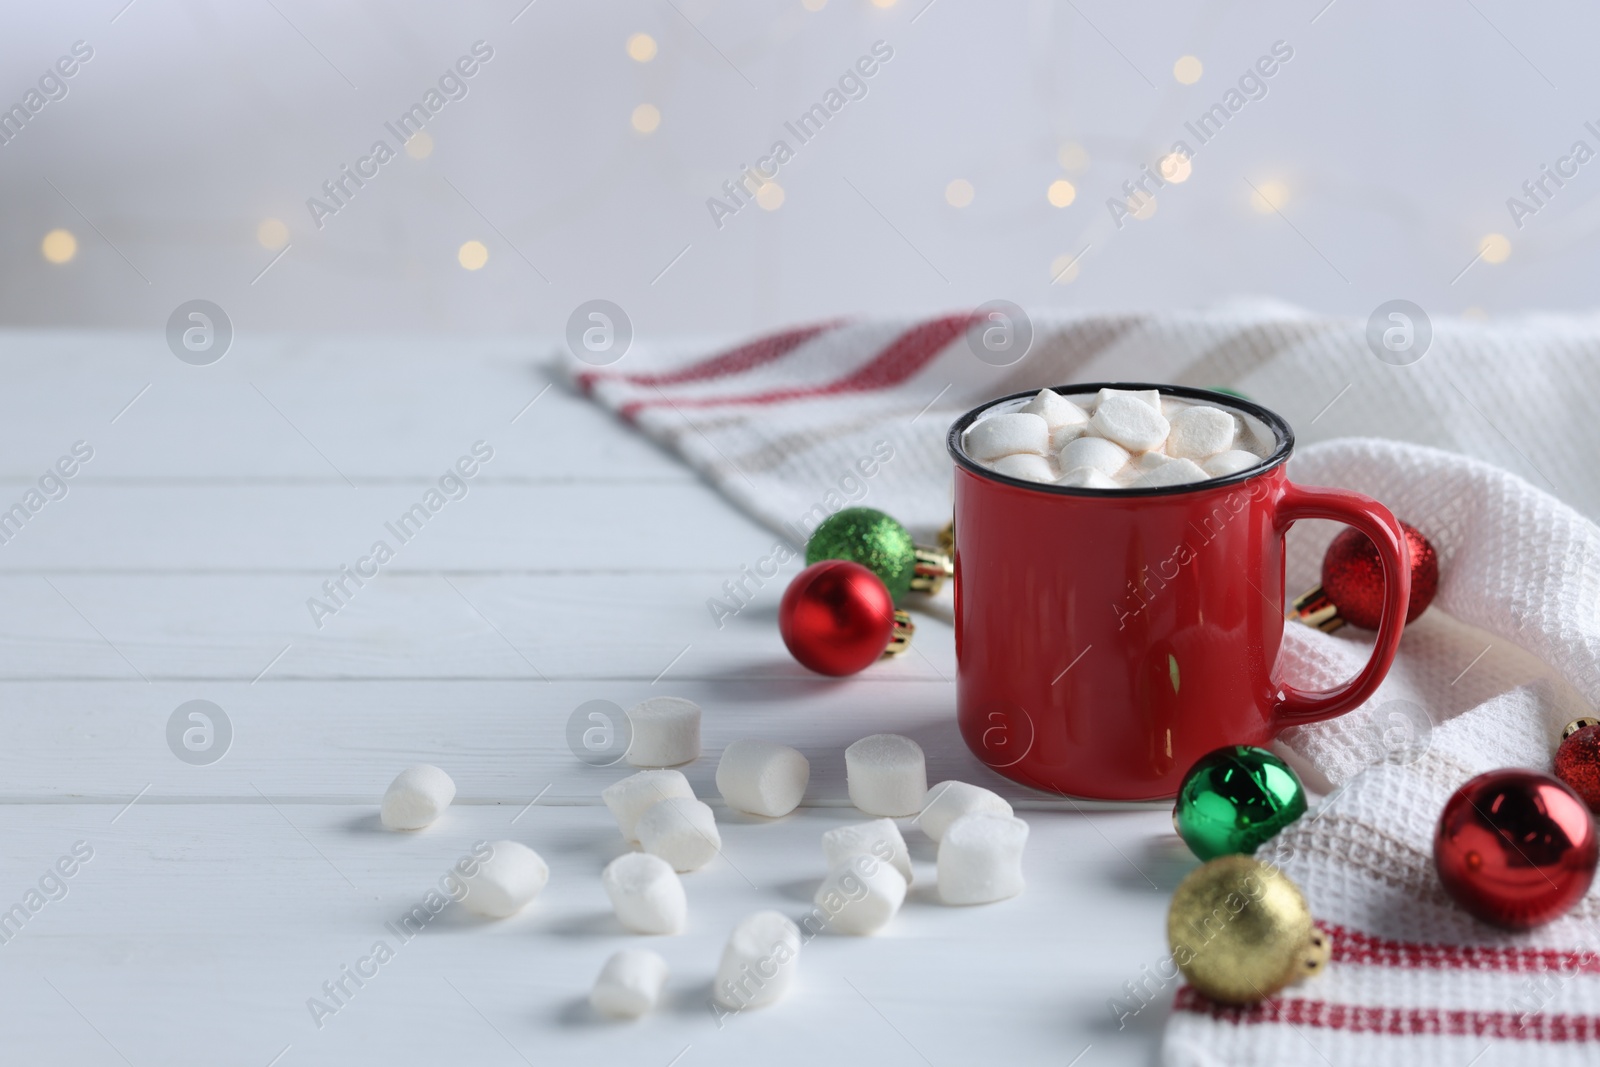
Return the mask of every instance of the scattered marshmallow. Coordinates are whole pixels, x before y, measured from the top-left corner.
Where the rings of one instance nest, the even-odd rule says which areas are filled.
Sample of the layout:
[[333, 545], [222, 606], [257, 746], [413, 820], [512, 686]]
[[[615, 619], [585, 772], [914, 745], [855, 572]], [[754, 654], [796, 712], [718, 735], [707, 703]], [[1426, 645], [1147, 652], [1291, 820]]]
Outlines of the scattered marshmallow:
[[1086, 467], [1094, 469], [1105, 475], [1113, 475], [1130, 461], [1130, 452], [1114, 442], [1100, 437], [1081, 437], [1068, 443], [1060, 452], [1060, 465], [1064, 470], [1071, 471]]
[[907, 893], [907, 881], [894, 867], [871, 854], [854, 856], [844, 864], [831, 870], [816, 892], [813, 902], [827, 915], [827, 924], [840, 933], [855, 935], [869, 935], [875, 933], [890, 921], [901, 907]]
[[661, 956], [650, 950], [631, 948], [621, 950], [612, 955], [603, 966], [590, 995], [591, 1005], [600, 1013], [621, 1018], [638, 1018], [656, 1005], [668, 974], [667, 964]]
[[474, 874], [462, 877], [468, 889], [462, 902], [469, 911], [486, 917], [500, 919], [513, 915], [537, 896], [549, 881], [549, 868], [538, 852], [518, 842], [503, 840], [491, 843], [492, 855], [488, 860], [482, 862]]
[[1150, 488], [1174, 486], [1207, 480], [1210, 476], [1200, 465], [1189, 459], [1168, 459], [1165, 463], [1154, 464], [1142, 470], [1125, 485], [1130, 488]]
[[1144, 404], [1158, 414], [1163, 413], [1163, 397], [1159, 390], [1122, 390], [1110, 388], [1103, 388], [1097, 393], [1096, 408], [1103, 404], [1110, 398], [1114, 397], [1126, 400], [1133, 400]]
[[690, 762], [699, 757], [701, 750], [700, 734], [701, 708], [690, 700], [674, 697], [654, 697], [641, 702], [627, 712], [632, 732], [631, 742], [626, 755], [629, 764], [642, 767], [669, 767]]
[[1158, 408], [1130, 395], [1113, 393], [1098, 405], [1091, 421], [1092, 426], [1102, 436], [1134, 452], [1141, 452], [1160, 447], [1169, 434], [1169, 424]]
[[1011, 816], [1014, 810], [1007, 801], [989, 789], [958, 781], [944, 781], [930, 788], [917, 823], [928, 837], [937, 842], [941, 840], [949, 826], [960, 817], [973, 812], [987, 812]]
[[1081, 407], [1050, 389], [1043, 389], [1019, 411], [1034, 414], [1045, 419], [1048, 427], [1052, 433], [1059, 429], [1076, 426], [1081, 428], [1087, 424], [1089, 416]]
[[387, 828], [397, 830], [413, 830], [425, 827], [434, 822], [452, 802], [456, 792], [455, 784], [447, 773], [433, 765], [419, 764], [403, 770], [393, 781], [385, 792], [381, 806], [381, 822]]
[[739, 922], [731, 933], [720, 960], [713, 986], [713, 996], [721, 1006], [735, 1011], [768, 1005], [780, 999], [791, 985], [797, 968], [802, 935], [795, 923], [777, 911], [755, 912]]
[[1049, 426], [1045, 419], [1034, 413], [1015, 412], [992, 415], [973, 424], [965, 433], [965, 446], [969, 455], [976, 460], [987, 462], [1018, 453], [1042, 454], [1048, 448]]
[[1055, 473], [1048, 460], [1044, 457], [1028, 453], [1022, 453], [1002, 457], [990, 464], [990, 468], [997, 473], [1011, 477], [1038, 482], [1050, 482], [1055, 480]]
[[1069, 471], [1057, 480], [1056, 484], [1069, 487], [1082, 488], [1113, 489], [1120, 487], [1120, 483], [1097, 470], [1091, 467], [1081, 467]]
[[659, 856], [643, 852], [628, 852], [611, 861], [602, 872], [602, 884], [622, 925], [633, 933], [667, 935], [679, 933], [685, 925], [687, 908], [686, 895], [681, 881], [671, 864]]
[[830, 870], [841, 867], [855, 856], [870, 855], [893, 866], [909, 885], [914, 879], [906, 843], [898, 827], [892, 819], [882, 818], [868, 822], [838, 827], [824, 832], [821, 841], [825, 862]]
[[809, 781], [809, 762], [799, 751], [787, 746], [758, 739], [743, 739], [732, 742], [724, 749], [716, 773], [717, 788], [730, 807], [745, 812], [770, 817], [785, 816], [798, 806]]
[[1169, 421], [1170, 429], [1165, 448], [1170, 457], [1200, 460], [1227, 451], [1233, 447], [1236, 430], [1236, 419], [1231, 413], [1215, 407], [1205, 406], [1192, 406], [1178, 413]]
[[872, 815], [897, 817], [913, 815], [920, 811], [927, 789], [924, 752], [916, 742], [902, 736], [890, 734], [875, 734], [852, 743], [845, 751], [848, 793], [851, 800], [860, 810]]
[[680, 771], [666, 769], [641, 771], [608, 786], [601, 792], [601, 797], [615, 818], [624, 839], [630, 843], [637, 841], [636, 824], [645, 811], [661, 800], [676, 798], [694, 799], [694, 793], [687, 779]]
[[694, 798], [671, 798], [658, 802], [647, 809], [637, 822], [635, 829], [642, 850], [667, 860], [677, 872], [693, 871], [705, 866], [721, 849], [721, 840], [711, 807]]
[[868, 822], [838, 827], [824, 832], [821, 841], [825, 862], [830, 870], [839, 868], [856, 856], [869, 855], [894, 867], [908, 884], [914, 880], [906, 843], [898, 827], [892, 819], [882, 818]]
[[1238, 449], [1234, 449], [1209, 457], [1200, 464], [1211, 477], [1223, 477], [1249, 469], [1261, 463], [1263, 458], [1252, 452]]
[[1024, 887], [1021, 863], [1029, 825], [1015, 817], [980, 811], [961, 816], [946, 828], [940, 841], [937, 858], [938, 888], [941, 899], [948, 904], [978, 904], [1003, 900], [1020, 894]]

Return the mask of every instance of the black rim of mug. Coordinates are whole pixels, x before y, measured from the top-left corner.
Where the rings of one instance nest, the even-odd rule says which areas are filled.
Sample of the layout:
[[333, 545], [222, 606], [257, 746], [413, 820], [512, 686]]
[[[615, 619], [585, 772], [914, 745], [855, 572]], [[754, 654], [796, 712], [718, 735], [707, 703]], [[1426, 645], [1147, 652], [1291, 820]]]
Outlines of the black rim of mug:
[[998, 473], [965, 454], [962, 441], [965, 431], [985, 412], [1002, 404], [1038, 395], [1039, 389], [1024, 390], [984, 402], [956, 419], [947, 434], [947, 448], [957, 465], [982, 478], [1021, 489], [1048, 494], [1097, 498], [1130, 498], [1164, 496], [1207, 491], [1243, 483], [1279, 467], [1289, 458], [1295, 443], [1294, 431], [1281, 416], [1269, 409], [1231, 393], [1193, 387], [1139, 382], [1070, 383], [1049, 388], [1066, 397], [1108, 389], [1135, 391], [1156, 390], [1166, 395], [1196, 400], [1204, 400], [1254, 416], [1274, 431], [1279, 443], [1273, 453], [1258, 465], [1231, 475], [1168, 487], [1123, 488], [1106, 489], [1064, 486], [1021, 479]]

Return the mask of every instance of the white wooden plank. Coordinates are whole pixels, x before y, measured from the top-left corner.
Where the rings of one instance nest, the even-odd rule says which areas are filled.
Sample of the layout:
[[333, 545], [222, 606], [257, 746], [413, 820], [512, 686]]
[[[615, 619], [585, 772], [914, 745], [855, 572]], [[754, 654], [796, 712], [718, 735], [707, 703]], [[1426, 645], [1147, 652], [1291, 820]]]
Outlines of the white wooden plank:
[[[478, 678], [577, 679], [734, 678], [779, 680], [812, 677], [785, 650], [775, 622], [778, 600], [801, 561], [794, 560], [755, 594], [739, 613], [714, 615], [707, 601], [732, 604], [721, 586], [738, 574], [735, 566], [724, 572], [541, 575], [388, 573], [360, 588], [345, 583], [351, 594], [332, 616], [324, 611], [336, 602], [321, 589], [326, 573], [252, 574], [82, 574], [0, 575], [0, 599], [9, 607], [0, 627], [0, 678], [252, 679], [283, 649], [290, 648], [270, 673], [272, 678]], [[875, 665], [865, 675], [872, 680], [953, 678], [955, 665], [949, 594], [912, 605], [918, 627], [911, 652]]]
[[[1151, 861], [1171, 832], [1161, 814], [1032, 815], [1024, 895], [1001, 904], [953, 909], [936, 902], [930, 842], [910, 832], [917, 879], [893, 925], [874, 939], [819, 934], [802, 947], [798, 985], [781, 1004], [726, 1019], [721, 1030], [705, 1003], [722, 943], [734, 918], [767, 907], [804, 920], [821, 870], [818, 835], [850, 816], [814, 810], [776, 823], [723, 822], [723, 857], [684, 878], [690, 901], [690, 928], [678, 937], [638, 938], [619, 931], [599, 885], [598, 872], [623, 846], [604, 810], [536, 807], [517, 817], [517, 808], [456, 807], [437, 826], [418, 834], [384, 833], [368, 808], [248, 805], [169, 807], [136, 805], [111, 822], [117, 809], [93, 806], [0, 807], [0, 892], [9, 906], [80, 839], [95, 851], [67, 882], [67, 896], [44, 905], [3, 947], [0, 990], [8, 1005], [7, 1060], [21, 1063], [214, 1065], [220, 1063], [302, 1065], [362, 1063], [671, 1063], [811, 1064], [832, 1062], [1065, 1064], [1092, 1043], [1084, 1064], [1151, 1063], [1165, 999], [1118, 1027], [1106, 1003], [1164, 958], [1165, 893], [1184, 867]], [[508, 838], [535, 846], [552, 866], [550, 887], [524, 913], [499, 923], [472, 919], [453, 903], [404, 944], [385, 927], [410, 912], [473, 841]], [[664, 1007], [634, 1025], [602, 1022], [583, 1006], [590, 982], [611, 951], [646, 946], [665, 955], [672, 971]], [[319, 1030], [305, 1003], [383, 938], [395, 953]]]
[[395, 553], [388, 570], [613, 570], [736, 569], [770, 552], [775, 539], [700, 482], [648, 482], [605, 490], [589, 484], [515, 485], [473, 484], [463, 499], [448, 501], [418, 530], [408, 525], [404, 541], [387, 527], [424, 499], [422, 486], [387, 484], [357, 490], [344, 485], [76, 486], [65, 499], [46, 504], [0, 547], [0, 571], [157, 569], [189, 571], [306, 569], [330, 573], [370, 552], [375, 542], [383, 539]]
[[214, 481], [285, 480], [368, 486], [388, 480], [433, 478], [479, 438], [496, 446], [496, 460], [484, 471], [487, 479], [691, 480], [693, 475], [665, 453], [562, 384], [548, 387], [550, 345], [494, 338], [334, 339], [239, 336], [225, 359], [206, 368], [182, 364], [167, 350], [162, 333], [60, 333], [51, 331], [0, 334], [0, 375], [9, 387], [0, 394], [0, 480], [33, 481], [78, 439], [87, 440], [96, 450], [82, 477], [94, 480], [204, 479]]
[[[897, 732], [916, 739], [926, 752], [930, 782], [954, 778], [982, 783], [1012, 797], [1071, 809], [1071, 804], [1017, 786], [983, 767], [963, 744], [955, 724], [953, 686], [940, 682], [827, 681], [798, 679], [578, 682], [275, 682], [269, 677], [260, 682], [124, 683], [70, 682], [1, 682], [0, 796], [25, 799], [94, 796], [110, 802], [126, 800], [148, 786], [150, 800], [253, 796], [257, 786], [276, 796], [366, 801], [377, 798], [398, 769], [415, 762], [432, 762], [452, 773], [463, 801], [522, 802], [545, 791], [549, 802], [595, 804], [601, 789], [634, 770], [623, 763], [601, 768], [582, 763], [566, 743], [566, 721], [582, 703], [607, 699], [625, 708], [650, 695], [688, 696], [703, 706], [703, 755], [683, 770], [701, 795], [716, 798], [715, 766], [723, 746], [742, 737], [759, 737], [794, 745], [812, 762], [806, 804], [846, 804], [843, 749], [858, 738], [877, 732]], [[179, 761], [167, 743], [167, 722], [178, 705], [199, 698], [221, 706], [232, 725], [232, 746], [218, 763], [197, 767]]]

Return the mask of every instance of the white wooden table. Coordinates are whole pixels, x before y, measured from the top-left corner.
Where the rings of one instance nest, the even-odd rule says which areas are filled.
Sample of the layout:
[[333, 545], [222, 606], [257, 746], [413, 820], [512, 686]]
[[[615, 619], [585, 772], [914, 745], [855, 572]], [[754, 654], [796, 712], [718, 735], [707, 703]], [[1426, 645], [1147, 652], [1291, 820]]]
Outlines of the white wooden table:
[[[719, 632], [704, 602], [773, 540], [673, 460], [540, 374], [541, 347], [524, 340], [239, 338], [223, 362], [204, 368], [183, 365], [151, 334], [0, 334], [0, 509], [8, 508], [80, 439], [94, 456], [2, 546], [0, 910], [21, 902], [79, 841], [93, 853], [0, 942], [1, 1061], [20, 1064], [193, 1065], [625, 1063], [1144, 1064], [1154, 1062], [1167, 997], [1117, 1027], [1107, 1003], [1163, 958], [1167, 892], [1186, 868], [1161, 810], [1084, 810], [1029, 796], [978, 766], [955, 732], [948, 598], [918, 615], [918, 652], [843, 682], [813, 677], [788, 659], [775, 628], [779, 582]], [[1032, 826], [1023, 897], [989, 907], [945, 908], [933, 893], [932, 842], [909, 830], [917, 879], [904, 910], [879, 938], [818, 937], [803, 949], [800, 986], [783, 1004], [717, 1025], [706, 1004], [716, 960], [733, 919], [763, 907], [803, 915], [821, 870], [820, 832], [863, 817], [845, 801], [842, 748], [883, 730], [914, 736], [928, 753], [930, 780], [964, 777], [1013, 796]], [[690, 930], [676, 938], [629, 938], [611, 917], [598, 872], [623, 846], [597, 793], [626, 770], [584, 766], [563, 741], [568, 714], [590, 698], [630, 704], [650, 694], [687, 695], [705, 707], [705, 755], [685, 771], [723, 824], [725, 858], [689, 876]], [[454, 905], [403, 946], [384, 926], [406, 914], [474, 840], [503, 838], [534, 846], [551, 864], [550, 888], [525, 913], [500, 923], [474, 920]], [[745, 735], [783, 740], [806, 752], [814, 770], [805, 806], [783, 821], [738, 817], [715, 800], [714, 765], [724, 744]], [[305, 604], [343, 564], [353, 564], [435, 480], [479, 439], [493, 445], [494, 459], [319, 630]], [[632, 1025], [591, 1018], [585, 994], [603, 959], [624, 944], [658, 949], [673, 967], [664, 1009]], [[376, 802], [398, 769], [422, 760], [449, 770], [460, 793], [442, 822], [416, 835], [383, 831]], [[206, 766], [181, 762], [167, 744], [168, 716], [195, 698], [216, 702], [234, 730], [226, 756]], [[318, 1028], [306, 1003], [383, 938], [396, 954]]]

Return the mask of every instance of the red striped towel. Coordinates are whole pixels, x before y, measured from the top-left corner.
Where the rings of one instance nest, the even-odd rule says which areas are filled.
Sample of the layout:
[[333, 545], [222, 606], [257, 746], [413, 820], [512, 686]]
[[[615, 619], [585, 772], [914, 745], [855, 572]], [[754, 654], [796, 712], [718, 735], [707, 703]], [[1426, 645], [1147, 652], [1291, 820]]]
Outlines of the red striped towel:
[[[1288, 417], [1302, 443], [1290, 471], [1302, 483], [1344, 486], [1373, 495], [1428, 535], [1440, 553], [1441, 581], [1434, 608], [1407, 629], [1393, 670], [1368, 706], [1343, 718], [1285, 733], [1280, 747], [1329, 798], [1278, 839], [1285, 871], [1305, 890], [1319, 921], [1334, 933], [1334, 960], [1324, 975], [1251, 1010], [1220, 1007], [1146, 967], [1112, 1005], [1172, 1004], [1162, 1054], [1169, 1065], [1348, 1063], [1423, 1065], [1600, 1063], [1600, 898], [1593, 891], [1570, 915], [1534, 932], [1507, 934], [1471, 920], [1444, 897], [1430, 863], [1433, 823], [1452, 789], [1476, 773], [1502, 765], [1547, 769], [1563, 723], [1600, 705], [1600, 530], [1582, 516], [1600, 513], [1600, 468], [1569, 442], [1593, 440], [1585, 405], [1557, 402], [1600, 382], [1600, 325], [1554, 320], [1500, 330], [1459, 322], [1435, 323], [1432, 351], [1413, 366], [1388, 366], [1367, 348], [1363, 323], [1269, 311], [1186, 315], [1065, 316], [1036, 324], [1027, 357], [1003, 368], [978, 358], [968, 341], [969, 313], [916, 322], [832, 322], [795, 329], [715, 353], [693, 352], [641, 365], [574, 372], [578, 386], [678, 454], [750, 513], [798, 543], [823, 516], [857, 501], [892, 513], [925, 538], [949, 518], [950, 468], [943, 437], [955, 415], [995, 395], [1077, 381], [1153, 381], [1236, 388]], [[1290, 683], [1320, 689], [1352, 675], [1367, 656], [1367, 637], [1348, 628], [1332, 636], [1298, 625], [1287, 632], [1280, 668]], [[1313, 586], [1332, 525], [1303, 523], [1290, 538], [1289, 587]], [[1424, 755], [1405, 765], [1379, 761], [1396, 713], [1436, 723]]]

